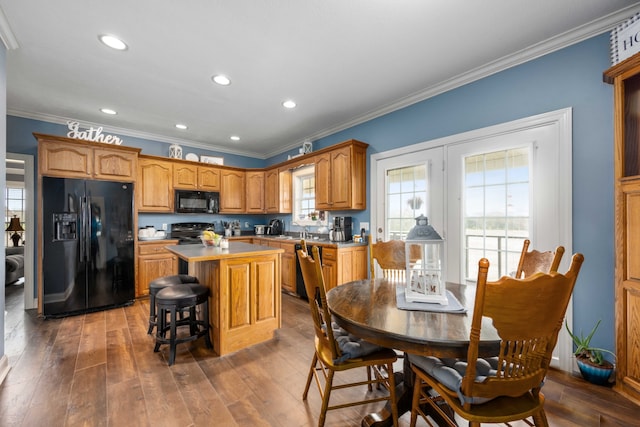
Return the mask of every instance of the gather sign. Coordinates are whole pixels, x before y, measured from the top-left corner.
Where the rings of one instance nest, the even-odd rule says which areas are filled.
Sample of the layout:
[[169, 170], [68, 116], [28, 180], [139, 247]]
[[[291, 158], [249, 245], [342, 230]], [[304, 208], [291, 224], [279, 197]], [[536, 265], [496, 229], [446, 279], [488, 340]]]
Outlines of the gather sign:
[[86, 130], [80, 130], [79, 122], [75, 121], [68, 121], [67, 123], [69, 131], [66, 135], [70, 138], [80, 139], [109, 144], [121, 145], [124, 141], [117, 136], [102, 133], [104, 127], [99, 127], [95, 129], [92, 127]]

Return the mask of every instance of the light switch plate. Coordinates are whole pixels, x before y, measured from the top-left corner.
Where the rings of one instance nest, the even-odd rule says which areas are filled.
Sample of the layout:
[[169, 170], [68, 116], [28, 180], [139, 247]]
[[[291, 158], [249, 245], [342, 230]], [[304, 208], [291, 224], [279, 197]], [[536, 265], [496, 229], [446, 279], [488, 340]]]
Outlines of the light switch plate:
[[367, 222], [361, 222], [360, 225], [360, 227], [364, 229], [366, 231], [370, 230], [369, 229], [369, 223]]

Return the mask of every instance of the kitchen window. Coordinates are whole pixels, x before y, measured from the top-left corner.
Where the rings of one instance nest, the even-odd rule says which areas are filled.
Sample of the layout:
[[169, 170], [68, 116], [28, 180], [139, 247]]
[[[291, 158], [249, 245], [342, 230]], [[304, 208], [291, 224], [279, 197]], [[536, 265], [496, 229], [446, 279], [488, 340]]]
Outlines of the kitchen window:
[[292, 175], [294, 204], [293, 202], [293, 214], [292, 223], [301, 226], [320, 226], [327, 225], [327, 216], [325, 211], [317, 211], [315, 208], [315, 166], [308, 166], [295, 170]]

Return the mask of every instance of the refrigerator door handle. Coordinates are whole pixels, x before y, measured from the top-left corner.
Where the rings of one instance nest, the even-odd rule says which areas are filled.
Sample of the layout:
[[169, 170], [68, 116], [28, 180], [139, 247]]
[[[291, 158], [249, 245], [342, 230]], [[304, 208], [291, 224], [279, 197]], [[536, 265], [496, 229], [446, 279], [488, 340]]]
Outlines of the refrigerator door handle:
[[78, 237], [80, 241], [80, 252], [79, 250], [80, 261], [83, 262], [87, 260], [87, 247], [86, 240], [87, 224], [86, 226], [87, 218], [87, 200], [84, 196], [82, 199], [80, 213], [80, 231]]

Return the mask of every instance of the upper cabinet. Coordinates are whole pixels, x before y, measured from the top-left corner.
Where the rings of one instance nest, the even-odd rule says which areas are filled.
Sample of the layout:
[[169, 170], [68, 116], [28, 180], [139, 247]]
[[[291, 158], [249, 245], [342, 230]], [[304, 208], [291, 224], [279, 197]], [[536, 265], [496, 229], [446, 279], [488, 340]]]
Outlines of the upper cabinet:
[[264, 196], [265, 192], [265, 172], [260, 170], [248, 170], [246, 173], [246, 194], [245, 198], [246, 206], [246, 213], [252, 213], [261, 214], [265, 213], [265, 200]]
[[212, 166], [202, 166], [188, 162], [178, 161], [174, 160], [173, 171], [173, 185], [175, 189], [183, 189], [220, 192], [220, 169]]
[[220, 213], [245, 213], [245, 171], [237, 169], [226, 169], [221, 170], [220, 208]]
[[137, 187], [137, 204], [139, 212], [173, 212], [173, 161], [155, 157], [140, 156], [139, 161]]
[[354, 140], [350, 140], [332, 147], [329, 151], [317, 154], [315, 158], [316, 199], [316, 209], [321, 210], [361, 210], [366, 209], [366, 154], [367, 144]]
[[34, 133], [38, 143], [38, 153], [39, 173], [44, 176], [49, 176], [84, 179], [93, 179], [128, 182], [135, 181], [136, 177], [138, 153], [141, 149], [112, 145], [102, 143]]
[[291, 193], [292, 189], [291, 172], [288, 168], [278, 168], [276, 167], [265, 171], [265, 183], [264, 187], [265, 211], [268, 213], [291, 213]]

